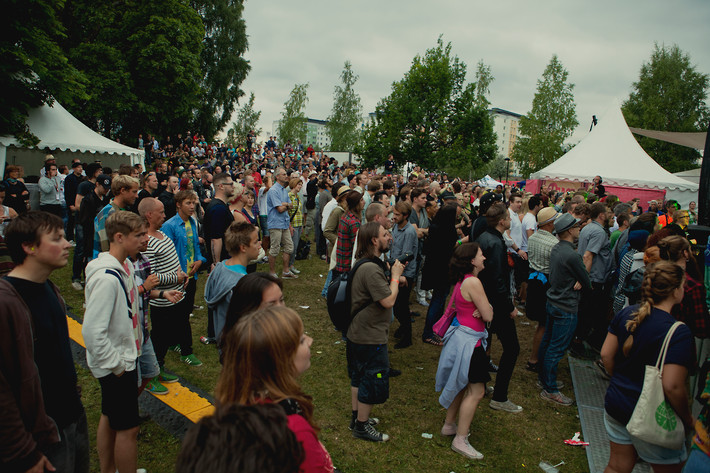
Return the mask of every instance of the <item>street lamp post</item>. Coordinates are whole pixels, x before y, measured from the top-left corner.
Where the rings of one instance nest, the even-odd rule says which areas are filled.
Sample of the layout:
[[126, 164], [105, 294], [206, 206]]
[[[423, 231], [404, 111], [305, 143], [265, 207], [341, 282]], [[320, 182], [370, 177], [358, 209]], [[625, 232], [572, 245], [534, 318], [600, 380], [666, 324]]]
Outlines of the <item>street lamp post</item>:
[[509, 170], [510, 158], [508, 157], [505, 158], [506, 164], [506, 185], [510, 185], [508, 184], [509, 178]]

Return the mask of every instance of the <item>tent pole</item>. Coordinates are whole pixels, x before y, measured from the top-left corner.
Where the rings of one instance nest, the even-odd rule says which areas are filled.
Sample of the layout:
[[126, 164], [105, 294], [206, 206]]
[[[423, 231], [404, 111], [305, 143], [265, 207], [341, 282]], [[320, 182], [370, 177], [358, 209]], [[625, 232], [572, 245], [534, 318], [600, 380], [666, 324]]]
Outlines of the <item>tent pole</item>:
[[708, 133], [706, 137], [704, 152], [701, 167], [701, 172], [699, 184], [698, 201], [699, 215], [698, 224], [706, 226], [710, 226], [710, 203], [708, 200], [708, 196], [710, 196], [710, 161], [707, 156], [710, 156], [710, 122], [708, 128]]

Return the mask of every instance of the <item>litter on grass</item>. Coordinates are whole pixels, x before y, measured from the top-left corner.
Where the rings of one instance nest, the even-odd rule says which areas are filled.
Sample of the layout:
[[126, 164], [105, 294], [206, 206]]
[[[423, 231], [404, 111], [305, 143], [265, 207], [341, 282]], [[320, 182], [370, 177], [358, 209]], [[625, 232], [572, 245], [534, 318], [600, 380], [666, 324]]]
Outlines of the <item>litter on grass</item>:
[[581, 440], [580, 439], [580, 432], [576, 432], [574, 436], [570, 439], [568, 439], [564, 440], [564, 443], [568, 445], [575, 446], [588, 446], [590, 442], [585, 442]]
[[544, 472], [549, 473], [558, 473], [559, 471], [558, 467], [564, 464], [564, 461], [561, 462], [555, 465], [551, 465], [544, 461], [539, 462], [539, 466]]
[[310, 307], [311, 306], [304, 305], [300, 305], [299, 308], [304, 309], [309, 309]]
[[423, 433], [421, 434], [422, 438], [428, 439], [432, 439], [433, 438], [433, 434], [427, 433]]

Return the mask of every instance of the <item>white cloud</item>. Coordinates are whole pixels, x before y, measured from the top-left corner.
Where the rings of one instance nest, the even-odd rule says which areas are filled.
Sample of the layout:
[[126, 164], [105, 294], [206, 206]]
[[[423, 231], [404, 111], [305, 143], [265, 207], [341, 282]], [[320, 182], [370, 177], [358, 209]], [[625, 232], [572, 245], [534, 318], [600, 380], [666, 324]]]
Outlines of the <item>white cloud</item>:
[[402, 78], [415, 56], [434, 46], [439, 35], [452, 44], [453, 50], [468, 66], [468, 78], [473, 81], [476, 64], [480, 59], [491, 66], [495, 80], [491, 87], [491, 105], [524, 114], [529, 111], [538, 80], [553, 54], [557, 54], [569, 73], [569, 80], [573, 82], [579, 126], [571, 141], [576, 142], [587, 133], [592, 114], [601, 115], [615, 99], [621, 101], [627, 98], [643, 62], [649, 60], [654, 42], [677, 45], [687, 53], [700, 72], [710, 73], [710, 51], [707, 47], [710, 4], [705, 0], [681, 0], [674, 2], [647, 0], [576, 2], [556, 0], [469, 1], [441, 0], [436, 2], [393, 0], [363, 0], [356, 2], [313, 0], [270, 2], [246, 0], [244, 13], [249, 39], [248, 57], [253, 68], [242, 86], [246, 93], [253, 91], [256, 97], [256, 108], [262, 111], [261, 125], [266, 135], [271, 130], [273, 121], [278, 119], [290, 91], [296, 83], [309, 82], [307, 116], [324, 120], [330, 114], [333, 92], [345, 60], [350, 60], [360, 78], [356, 86], [366, 113], [373, 111], [378, 101], [390, 93], [392, 83]]

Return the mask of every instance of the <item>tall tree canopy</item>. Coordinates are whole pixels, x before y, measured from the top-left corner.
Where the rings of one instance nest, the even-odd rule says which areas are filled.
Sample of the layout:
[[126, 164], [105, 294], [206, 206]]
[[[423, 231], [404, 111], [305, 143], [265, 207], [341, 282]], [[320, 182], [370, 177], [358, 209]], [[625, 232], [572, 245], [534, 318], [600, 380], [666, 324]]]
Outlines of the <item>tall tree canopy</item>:
[[[691, 132], [706, 131], [709, 115], [707, 104], [708, 74], [699, 73], [692, 63], [688, 54], [683, 53], [677, 45], [668, 47], [655, 44], [650, 60], [642, 65], [639, 80], [633, 84], [633, 90], [622, 108], [628, 126], [655, 130], [679, 132]], [[700, 154], [693, 149], [645, 137], [636, 137], [640, 144], [649, 155], [670, 172], [677, 172], [694, 167]]]
[[243, 57], [248, 47], [245, 22], [242, 17], [244, 0], [191, 0], [191, 5], [200, 16], [204, 25], [204, 34], [200, 59], [199, 100], [195, 112], [194, 127], [207, 137], [213, 137], [229, 122], [238, 100], [245, 94], [240, 87], [250, 70], [249, 62]]
[[533, 99], [531, 111], [520, 119], [520, 132], [521, 136], [517, 141], [513, 151], [512, 159], [517, 162], [523, 176], [527, 176], [553, 162], [563, 154], [563, 141], [570, 137], [578, 124], [573, 92], [574, 84], [567, 83], [568, 73], [556, 55], [553, 55], [542, 76], [537, 83], [537, 91]]
[[354, 73], [350, 61], [346, 61], [340, 77], [342, 84], [335, 87], [333, 108], [326, 125], [331, 141], [330, 149], [334, 151], [353, 151], [360, 138], [360, 132], [358, 128], [362, 121], [362, 107], [359, 95], [354, 91], [354, 85], [359, 77]]
[[[393, 83], [391, 94], [380, 101], [376, 109], [374, 119], [365, 130], [363, 142], [357, 149], [367, 167], [382, 165], [390, 153], [399, 165], [408, 161], [416, 162], [426, 169], [473, 169], [494, 158], [496, 150], [492, 119], [484, 106], [476, 101], [476, 83], [465, 84], [466, 64], [451, 53], [451, 43], [445, 44], [440, 36], [435, 47], [427, 50], [423, 57], [418, 55], [413, 60], [410, 69], [400, 81]], [[485, 79], [490, 81], [482, 88], [486, 89], [493, 77], [489, 75]]]
[[307, 132], [307, 118], [305, 114], [305, 107], [308, 101], [307, 92], [309, 84], [296, 84], [290, 93], [289, 97], [284, 104], [284, 109], [282, 113], [282, 117], [279, 123], [277, 133], [278, 138], [281, 143], [291, 142], [293, 145], [298, 140], [305, 141]]
[[15, 135], [23, 144], [32, 145], [37, 143], [37, 137], [31, 134], [25, 123], [29, 110], [44, 103], [52, 104], [54, 97], [70, 107], [75, 100], [84, 99], [86, 79], [68, 60], [60, 45], [64, 39], [66, 31], [59, 16], [64, 2], [48, 0], [9, 0], [3, 3], [3, 40], [0, 44], [0, 111], [0, 135]]
[[254, 109], [255, 96], [252, 91], [248, 100], [243, 106], [238, 109], [237, 117], [230, 128], [227, 133], [227, 138], [225, 141], [228, 145], [233, 146], [246, 143], [246, 136], [252, 129], [257, 137], [263, 131], [258, 126], [258, 122], [261, 116], [261, 112]]

